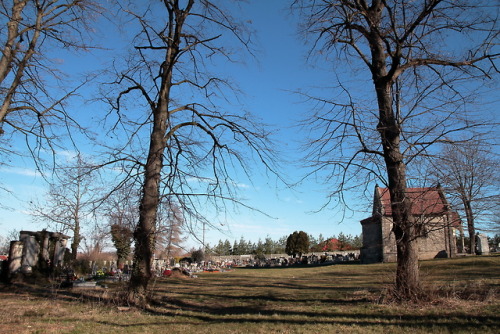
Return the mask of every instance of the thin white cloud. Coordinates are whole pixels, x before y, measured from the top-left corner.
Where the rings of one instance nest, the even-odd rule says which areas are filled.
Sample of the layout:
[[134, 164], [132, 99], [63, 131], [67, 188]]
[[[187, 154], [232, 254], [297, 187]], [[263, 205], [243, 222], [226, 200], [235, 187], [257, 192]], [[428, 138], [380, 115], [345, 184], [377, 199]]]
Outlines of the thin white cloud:
[[[215, 179], [211, 178], [201, 178], [203, 177], [198, 178], [194, 177], [191, 177], [187, 179], [188, 182], [193, 183], [213, 183], [217, 182]], [[249, 189], [252, 187], [251, 186], [245, 183], [240, 183], [232, 182], [233, 185], [238, 188], [245, 189]]]
[[75, 159], [78, 155], [78, 154], [76, 151], [72, 150], [58, 150], [56, 153], [57, 155], [62, 156], [67, 158], [67, 160], [71, 160]]
[[303, 204], [304, 202], [303, 200], [291, 198], [292, 197], [286, 197], [284, 200], [285, 202], [299, 204]]
[[3, 173], [7, 173], [25, 176], [40, 176], [40, 173], [35, 169], [22, 168], [14, 167], [10, 167], [8, 168], [2, 168], [0, 171]]

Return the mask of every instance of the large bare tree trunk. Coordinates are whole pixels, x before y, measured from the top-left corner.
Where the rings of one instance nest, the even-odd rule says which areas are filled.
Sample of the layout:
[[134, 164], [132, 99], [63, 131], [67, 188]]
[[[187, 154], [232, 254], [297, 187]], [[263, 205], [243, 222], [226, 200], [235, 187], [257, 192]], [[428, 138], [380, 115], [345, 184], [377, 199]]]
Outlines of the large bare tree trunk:
[[165, 148], [165, 135], [167, 127], [168, 107], [168, 92], [171, 85], [166, 85], [164, 95], [160, 97], [161, 101], [154, 114], [153, 125], [147, 163], [145, 167], [145, 176], [141, 201], [139, 209], [139, 222], [134, 233], [135, 245], [133, 270], [129, 286], [129, 298], [132, 302], [141, 304], [145, 302], [145, 298], [147, 293], [148, 285], [152, 277], [152, 268], [153, 268], [155, 237], [157, 213], [160, 197], [159, 187], [161, 171], [163, 167], [163, 155]]
[[[401, 137], [401, 128], [395, 113], [393, 105], [393, 94], [392, 89], [393, 79], [387, 70], [385, 58], [386, 56], [383, 41], [377, 33], [373, 33], [370, 40], [372, 59], [372, 77], [376, 91], [379, 114], [379, 121], [377, 128], [380, 135], [388, 178], [388, 186], [391, 199], [393, 226], [393, 231], [396, 240], [397, 254], [396, 291], [402, 300], [411, 300], [418, 296], [420, 288], [418, 261], [418, 248], [416, 244], [416, 228], [411, 212], [411, 203], [406, 194], [407, 185], [406, 176], [406, 166], [400, 145]], [[379, 23], [382, 10], [374, 14], [371, 19], [373, 23]]]
[[421, 290], [420, 283], [418, 259], [418, 252], [417, 241], [415, 237], [415, 227], [413, 224], [406, 222], [406, 224], [402, 226], [395, 224], [393, 230], [396, 238], [397, 254], [396, 284], [395, 297], [399, 298], [402, 300], [418, 300]]
[[180, 47], [183, 25], [193, 4], [193, 0], [190, 0], [184, 10], [179, 9], [177, 2], [166, 6], [169, 13], [169, 25], [168, 42], [165, 54], [165, 59], [161, 66], [161, 85], [156, 105], [153, 109], [153, 126], [150, 138], [150, 143], [147, 161], [145, 167], [145, 174], [141, 200], [139, 210], [139, 222], [134, 233], [135, 244], [133, 269], [129, 286], [129, 300], [140, 305], [146, 302], [148, 286], [153, 274], [153, 268], [157, 214], [160, 201], [160, 180], [163, 167], [163, 156], [169, 140], [167, 132], [170, 126], [169, 121], [169, 110], [170, 94], [172, 86], [173, 70]]
[[396, 283], [395, 297], [405, 300], [417, 300], [420, 293], [420, 284], [418, 260], [417, 231], [417, 227], [411, 214], [411, 204], [406, 195], [406, 167], [402, 161], [395, 163], [389, 156], [400, 155], [397, 149], [396, 152], [387, 155], [386, 161], [389, 178], [389, 190], [391, 197], [391, 203], [393, 223], [393, 231], [396, 240], [397, 256]]
[[[7, 25], [7, 38], [3, 47], [2, 57], [0, 59], [0, 82], [1, 84], [10, 72], [12, 68], [15, 55], [19, 47], [18, 43], [19, 35], [19, 24], [22, 18], [22, 12], [26, 5], [27, 1], [14, 1], [12, 8], [11, 17]], [[4, 120], [0, 116], [0, 121]]]
[[[411, 203], [409, 199], [406, 195], [406, 166], [403, 161], [403, 156], [400, 151], [399, 140], [399, 133], [397, 124], [390, 124], [392, 117], [388, 116], [389, 122], [379, 123], [379, 130], [381, 134], [384, 150], [385, 161], [388, 173], [389, 185], [389, 190], [391, 198], [392, 217], [393, 221], [393, 231], [396, 240], [397, 256], [396, 285], [396, 290], [398, 297], [404, 300], [414, 300], [418, 297], [420, 290], [420, 285], [418, 261], [417, 232], [414, 220], [411, 214]], [[381, 119], [387, 119], [387, 117]]]
[[391, 202], [393, 225], [393, 231], [396, 240], [397, 256], [396, 285], [396, 291], [399, 297], [404, 300], [414, 300], [418, 297], [420, 290], [420, 285], [418, 261], [417, 232], [413, 217], [411, 215], [411, 204], [406, 195], [406, 166], [402, 160], [402, 156], [399, 149], [399, 136], [390, 139], [390, 130], [382, 130], [381, 135], [384, 143], [385, 159], [389, 180], [389, 190], [391, 197]]

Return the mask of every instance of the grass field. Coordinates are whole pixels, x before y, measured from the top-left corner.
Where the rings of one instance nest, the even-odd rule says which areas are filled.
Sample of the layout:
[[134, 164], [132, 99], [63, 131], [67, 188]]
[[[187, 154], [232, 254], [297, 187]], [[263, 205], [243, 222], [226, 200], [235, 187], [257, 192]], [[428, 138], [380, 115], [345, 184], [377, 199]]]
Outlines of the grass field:
[[399, 305], [379, 302], [385, 290], [390, 287], [394, 276], [394, 264], [358, 265], [336, 265], [310, 268], [240, 269], [222, 273], [205, 273], [196, 278], [176, 278], [160, 279], [155, 282], [153, 300], [149, 308], [145, 310], [123, 307], [116, 302], [116, 293], [125, 290], [124, 286], [111, 286], [107, 289], [97, 290], [58, 289], [47, 285], [0, 285], [0, 310], [2, 315], [0, 333], [410, 333], [500, 333], [500, 304], [499, 298], [500, 275], [500, 256], [482, 256], [456, 259], [425, 261], [421, 263], [422, 277], [427, 290], [432, 292], [433, 300], [416, 305]]

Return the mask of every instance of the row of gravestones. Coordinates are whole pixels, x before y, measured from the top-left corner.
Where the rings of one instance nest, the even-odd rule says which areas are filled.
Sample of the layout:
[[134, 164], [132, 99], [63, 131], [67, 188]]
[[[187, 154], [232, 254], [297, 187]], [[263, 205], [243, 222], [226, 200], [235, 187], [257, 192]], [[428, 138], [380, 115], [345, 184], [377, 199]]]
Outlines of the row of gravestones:
[[[69, 237], [60, 233], [45, 231], [38, 231], [40, 232], [20, 231], [20, 237], [18, 241], [12, 241], [10, 245], [8, 275], [11, 276], [19, 272], [29, 274], [36, 267], [43, 267], [51, 269], [63, 265], [64, 255]], [[477, 248], [477, 253], [485, 255], [489, 253], [489, 248], [487, 236], [483, 234], [476, 234]], [[110, 267], [116, 269], [116, 262], [110, 260]], [[156, 266], [162, 267], [162, 264], [156, 263]], [[128, 268], [128, 261], [125, 263]], [[106, 262], [103, 263], [106, 267]]]
[[111, 261], [103, 260], [101, 261], [89, 261], [89, 266], [91, 273], [91, 275], [95, 275], [99, 271], [106, 273], [114, 273], [119, 272], [128, 273], [128, 272], [131, 267], [133, 263], [133, 261], [125, 261], [121, 267], [122, 268], [118, 268], [117, 261]]

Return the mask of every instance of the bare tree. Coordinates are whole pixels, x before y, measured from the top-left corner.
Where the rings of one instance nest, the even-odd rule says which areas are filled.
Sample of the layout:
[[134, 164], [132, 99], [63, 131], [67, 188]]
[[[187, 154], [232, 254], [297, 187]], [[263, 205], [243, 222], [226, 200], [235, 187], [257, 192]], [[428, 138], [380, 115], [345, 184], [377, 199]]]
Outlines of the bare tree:
[[110, 193], [106, 189], [101, 203], [99, 211], [101, 215], [108, 218], [105, 229], [110, 232], [112, 241], [116, 249], [117, 257], [117, 267], [123, 270], [124, 261], [128, 258], [132, 251], [132, 246], [133, 232], [138, 220], [139, 192], [132, 182], [132, 184], [123, 185]]
[[203, 0], [166, 0], [161, 2], [150, 1], [146, 7], [142, 4], [136, 8], [132, 2], [121, 7], [130, 18], [128, 29], [137, 28], [138, 33], [133, 41], [135, 54], [126, 60], [123, 68], [116, 63], [117, 79], [111, 87], [120, 87], [120, 92], [117, 99], [107, 98], [116, 113], [110, 113], [108, 120], [117, 116], [112, 135], [120, 139], [121, 147], [113, 150], [112, 161], [120, 162], [122, 170], [130, 178], [143, 177], [138, 223], [134, 233], [135, 246], [134, 264], [129, 287], [129, 297], [132, 302], [143, 303], [152, 274], [152, 262], [155, 249], [159, 206], [161, 198], [168, 198], [179, 207], [192, 224], [202, 221], [211, 223], [206, 217], [206, 207], [210, 204], [210, 211], [226, 209], [226, 202], [239, 203], [234, 193], [237, 183], [231, 177], [231, 171], [241, 168], [245, 169], [247, 158], [242, 154], [250, 150], [256, 159], [269, 167], [269, 162], [273, 160], [267, 141], [268, 135], [251, 116], [243, 114], [237, 107], [233, 112], [227, 112], [220, 106], [232, 97], [224, 92], [235, 86], [218, 76], [211, 75], [210, 67], [215, 65], [216, 59], [230, 63], [235, 60], [233, 50], [228, 44], [231, 39], [244, 49], [248, 49], [248, 38], [242, 25], [236, 24], [228, 11], [217, 6], [214, 2]]
[[[481, 80], [489, 79], [498, 72], [495, 61], [499, 58], [493, 47], [498, 36], [496, 12], [497, 8], [492, 2], [484, 1], [472, 4], [467, 1], [448, 1], [438, 0], [420, 1], [348, 0], [312, 2], [299, 0], [293, 2], [303, 16], [303, 32], [312, 39], [313, 49], [348, 66], [342, 67], [335, 63], [337, 70], [349, 69], [349, 79], [339, 83], [334, 98], [317, 98], [309, 95], [317, 104], [317, 110], [305, 124], [318, 136], [311, 142], [309, 159], [317, 172], [325, 172], [330, 184], [337, 178], [339, 186], [332, 194], [332, 198], [347, 189], [361, 183], [377, 178], [389, 188], [397, 250], [396, 293], [402, 300], [416, 300], [421, 295], [416, 241], [422, 227], [411, 215], [411, 202], [406, 191], [408, 183], [407, 168], [416, 157], [427, 154], [434, 143], [453, 140], [455, 134], [465, 131], [471, 137], [475, 125], [471, 123], [466, 108], [472, 97], [468, 90], [488, 87]], [[360, 89], [369, 83], [370, 91]], [[365, 96], [360, 100], [360, 90]], [[350, 83], [356, 78], [357, 85]]]
[[183, 234], [184, 217], [180, 208], [176, 203], [172, 203], [168, 198], [161, 201], [158, 213], [157, 222], [157, 230], [155, 238], [155, 247], [157, 251], [157, 256], [160, 258], [165, 258], [168, 260], [176, 256], [180, 256], [183, 251], [182, 243], [187, 239], [181, 235]]
[[450, 200], [453, 207], [463, 213], [466, 219], [469, 238], [469, 252], [474, 255], [476, 246], [475, 241], [476, 229], [479, 221], [485, 230], [493, 219], [495, 210], [498, 206], [500, 201], [500, 194], [498, 188], [500, 182], [498, 168], [498, 158], [485, 140], [477, 139], [460, 144], [445, 145], [438, 159], [434, 161], [432, 168], [430, 172], [445, 188], [447, 193], [451, 196]]
[[113, 225], [119, 225], [127, 228], [133, 231], [138, 220], [138, 211], [140, 196], [139, 189], [132, 182], [120, 185], [122, 186], [109, 193], [107, 188], [112, 186], [103, 187], [104, 191], [99, 208], [100, 215], [108, 218], [108, 223], [106, 229]]
[[11, 229], [13, 230], [8, 231], [6, 235], [2, 236], [0, 234], [0, 254], [9, 254], [10, 248], [10, 241], [14, 241], [19, 239], [19, 231], [15, 229]]
[[95, 261], [101, 257], [104, 250], [108, 245], [109, 241], [109, 231], [104, 229], [105, 228], [96, 222], [90, 232], [86, 233], [84, 237], [82, 237], [83, 249], [82, 253], [86, 259], [91, 261]]
[[49, 190], [43, 202], [32, 202], [31, 213], [35, 221], [42, 221], [47, 223], [58, 232], [67, 233], [72, 232], [71, 252], [72, 260], [76, 259], [78, 251], [82, 238], [82, 231], [84, 226], [89, 226], [92, 219], [98, 191], [92, 170], [79, 154], [74, 164], [69, 164], [58, 169], [59, 173], [54, 175], [54, 181], [49, 184]]
[[10, 242], [6, 237], [0, 235], [0, 254], [8, 254], [10, 247], [9, 248]]
[[[78, 88], [85, 83], [86, 79], [68, 89], [71, 85], [64, 81], [64, 77], [58, 69], [59, 60], [52, 53], [55, 49], [60, 50], [59, 57], [63, 51], [88, 49], [89, 36], [93, 30], [86, 24], [100, 8], [94, 2], [86, 0], [59, 0], [55, 1], [29, 0], [2, 1], [0, 8], [0, 44], [2, 54], [0, 60], [0, 138], [2, 142], [0, 153], [7, 154], [19, 153], [20, 149], [11, 145], [12, 137], [16, 135], [24, 136], [29, 149], [37, 164], [41, 162], [37, 150], [53, 150], [64, 130], [74, 127], [80, 127], [64, 104], [69, 97], [74, 95]], [[72, 131], [66, 131], [70, 136]], [[78, 81], [73, 77], [73, 82]]]

